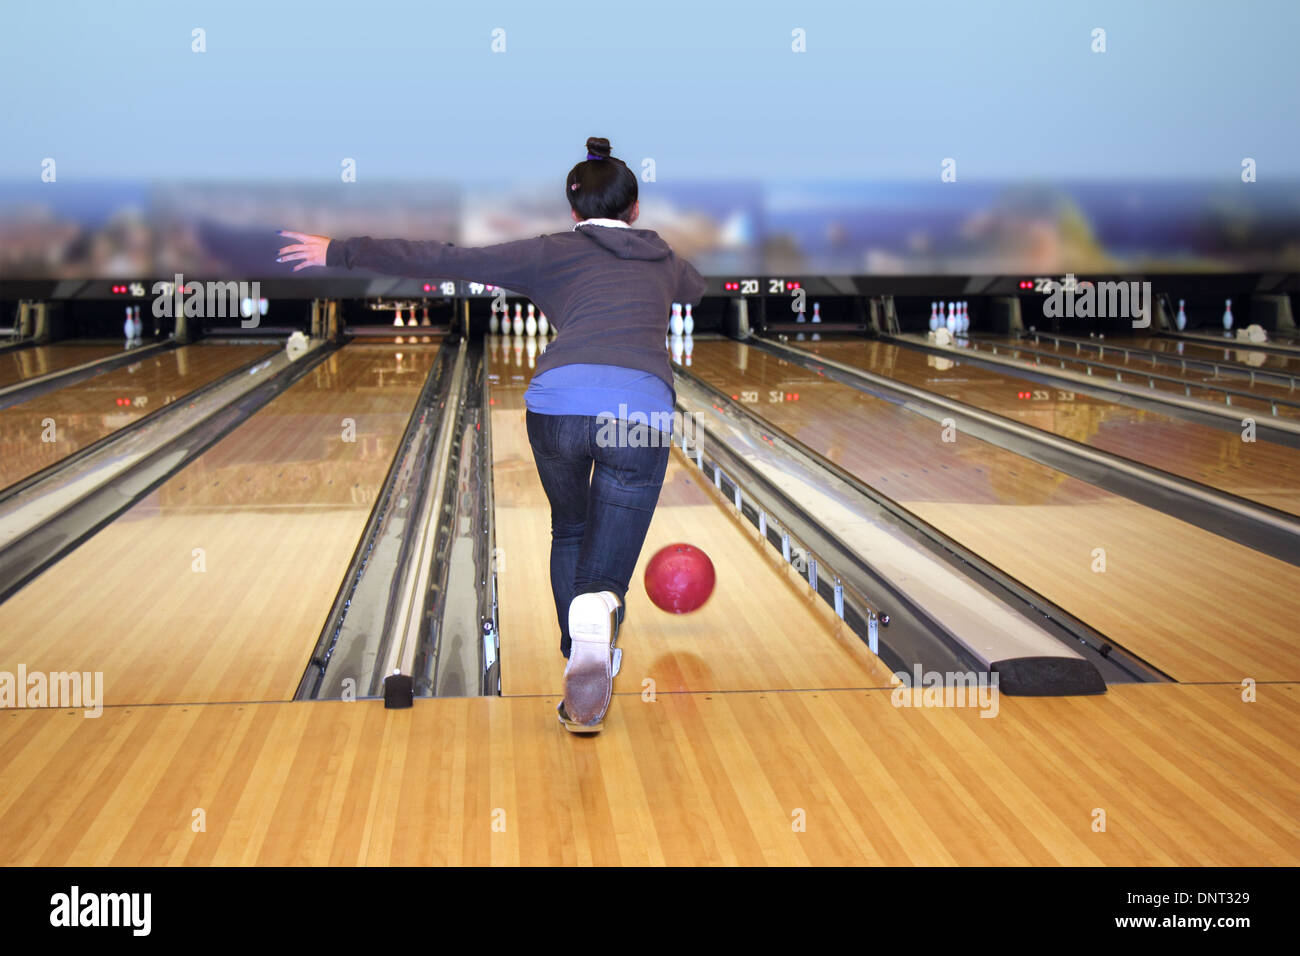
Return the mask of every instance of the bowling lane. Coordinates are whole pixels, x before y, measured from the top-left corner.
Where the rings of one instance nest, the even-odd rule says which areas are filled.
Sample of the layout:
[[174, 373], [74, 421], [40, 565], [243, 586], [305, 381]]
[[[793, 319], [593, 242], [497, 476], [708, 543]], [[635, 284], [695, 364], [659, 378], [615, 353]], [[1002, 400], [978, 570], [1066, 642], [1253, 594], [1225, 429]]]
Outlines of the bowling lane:
[[[674, 450], [660, 500], [630, 588], [620, 642], [625, 654], [614, 692], [634, 701], [650, 679], [659, 694], [676, 692], [889, 686], [889, 670], [836, 617], [754, 532], [735, 520], [700, 483], [699, 474]], [[531, 373], [522, 360], [517, 365], [508, 339], [489, 340], [492, 410], [493, 471], [497, 542], [505, 561], [497, 562], [503, 695], [562, 695], [563, 660], [549, 581], [550, 512], [527, 441], [522, 397]], [[651, 605], [643, 586], [645, 563], [657, 549], [678, 540], [696, 544], [709, 553], [719, 576], [714, 594], [701, 610], [677, 617]], [[610, 714], [617, 721], [618, 703]]]
[[[1079, 618], [1180, 681], [1259, 679], [1279, 680], [1300, 678], [1300, 647], [1292, 637], [1300, 610], [1300, 569], [966, 435], [945, 443], [940, 425], [901, 406], [826, 379], [768, 353], [737, 342], [697, 340], [691, 371], [746, 403], [762, 416]], [[871, 342], [878, 348], [868, 358], [896, 357], [897, 348]]]
[[28, 347], [0, 354], [0, 389], [51, 373], [66, 370], [88, 362], [94, 361], [123, 353], [123, 346], [62, 344]]
[[[1280, 383], [1267, 381], [1252, 381], [1246, 376], [1254, 368], [1263, 368], [1259, 362], [1241, 366], [1236, 374], [1217, 375], [1212, 371], [1190, 367], [1184, 369], [1139, 353], [1120, 351], [1124, 348], [1138, 348], [1131, 339], [1107, 340], [1107, 348], [1103, 356], [1095, 350], [1076, 351], [1074, 345], [1043, 340], [1038, 343], [1006, 336], [981, 336], [972, 341], [983, 351], [995, 346], [999, 349], [1029, 348], [1035, 351], [1011, 355], [1029, 361], [1041, 359], [1053, 365], [1058, 355], [1068, 371], [1087, 374], [1087, 366], [1078, 360], [1085, 358], [1103, 362], [1109, 368], [1132, 373], [1139, 385], [1147, 386], [1152, 380], [1139, 377], [1150, 373], [1175, 378], [1178, 382], [1154, 380], [1154, 390], [1179, 397], [1189, 397], [1218, 405], [1225, 404], [1224, 393], [1207, 386], [1224, 387], [1250, 393], [1250, 397], [1232, 395], [1233, 407], [1272, 417], [1273, 410], [1268, 400], [1300, 401], [1300, 392]], [[1227, 361], [1228, 351], [1211, 348], [1208, 355], [1195, 356], [1190, 351], [1170, 354], [1221, 362]], [[1289, 405], [1277, 405], [1277, 417], [1300, 421], [1300, 408]], [[1232, 350], [1233, 355], [1242, 356], [1234, 364], [1252, 356], [1261, 357], [1266, 353]], [[1190, 385], [1190, 394], [1186, 392], [1182, 383]], [[1103, 370], [1093, 374], [1108, 374]]]
[[857, 338], [800, 344], [807, 352], [862, 368], [1072, 440], [1294, 514], [1300, 514], [1300, 450], [1267, 441], [1243, 442], [1239, 429], [1225, 430], [1096, 398], [1062, 388], [1050, 388], [1010, 372], [996, 371], [897, 345]]
[[[0, 410], [0, 490], [60, 460], [251, 361], [275, 351], [274, 346], [205, 344], [188, 346], [147, 355], [141, 361]], [[45, 441], [52, 423], [55, 441]]]
[[0, 606], [0, 670], [102, 672], [108, 705], [211, 701], [285, 700], [292, 697], [435, 356], [438, 345], [350, 345], [330, 357], [151, 494]]
[[[1300, 375], [1300, 357], [1249, 348], [1249, 344], [1226, 339], [1222, 347], [1191, 340], [1152, 336], [1138, 336], [1119, 340], [1116, 344], [1148, 349], [1178, 356], [1238, 364], [1246, 367], [1283, 372], [1289, 374]], [[1273, 340], [1275, 344], [1287, 344], [1286, 340]]]

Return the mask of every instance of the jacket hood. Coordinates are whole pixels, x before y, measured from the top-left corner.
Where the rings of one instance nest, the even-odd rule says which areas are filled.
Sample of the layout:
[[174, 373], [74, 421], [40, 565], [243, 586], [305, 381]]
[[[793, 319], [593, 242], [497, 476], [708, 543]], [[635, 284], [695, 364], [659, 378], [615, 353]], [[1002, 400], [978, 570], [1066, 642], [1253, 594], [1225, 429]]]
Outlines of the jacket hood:
[[622, 259], [655, 260], [666, 259], [672, 252], [667, 243], [651, 230], [612, 227], [590, 224], [577, 227], [574, 231], [586, 237]]

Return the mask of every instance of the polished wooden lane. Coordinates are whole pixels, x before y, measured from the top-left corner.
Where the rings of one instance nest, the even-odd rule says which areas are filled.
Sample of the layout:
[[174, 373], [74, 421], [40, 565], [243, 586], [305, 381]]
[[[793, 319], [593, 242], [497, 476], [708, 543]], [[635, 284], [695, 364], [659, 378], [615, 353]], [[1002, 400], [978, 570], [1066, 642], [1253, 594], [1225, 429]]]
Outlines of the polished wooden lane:
[[1038, 592], [1180, 681], [1300, 678], [1300, 650], [1294, 622], [1300, 618], [1300, 569], [960, 433], [953, 442], [944, 441], [943, 426], [893, 403], [828, 380], [758, 349], [730, 341], [695, 342], [692, 367], [702, 378], [747, 401], [767, 419]]
[[1300, 514], [1300, 450], [1263, 440], [1243, 441], [1243, 428], [1220, 429], [1147, 410], [1098, 399], [1062, 387], [1050, 388], [1015, 374], [1013, 370], [998, 371], [883, 342], [857, 338], [801, 344], [801, 348], [827, 358], [866, 369], [1043, 430], [1293, 514]]
[[1300, 357], [1251, 348], [1249, 343], [1226, 339], [1222, 347], [1194, 341], [1153, 336], [1116, 339], [1116, 344], [1148, 349], [1194, 358], [1236, 364], [1244, 367], [1280, 371], [1292, 374], [1300, 374]]
[[58, 461], [257, 358], [275, 351], [272, 346], [203, 344], [187, 346], [149, 355], [135, 363], [4, 409], [0, 409], [0, 488], [6, 487]]
[[12, 672], [22, 663], [31, 671], [101, 671], [110, 704], [285, 699], [293, 695], [433, 359], [437, 346], [352, 345], [333, 355], [154, 492], [0, 606], [0, 670]]
[[[1300, 408], [1284, 404], [1276, 405], [1276, 417], [1269, 400], [1300, 401], [1300, 390], [1265, 380], [1252, 381], [1243, 374], [1219, 375], [1214, 372], [1192, 366], [1183, 369], [1150, 356], [1123, 350], [1143, 347], [1126, 338], [1107, 340], [1104, 354], [1084, 348], [1080, 353], [1073, 344], [1053, 342], [1045, 339], [1036, 344], [1030, 339], [1016, 339], [1006, 336], [980, 336], [975, 342], [983, 349], [997, 347], [1003, 356], [1032, 362], [1042, 360], [1046, 372], [1061, 368], [1079, 374], [1090, 374], [1082, 359], [1104, 362], [1104, 367], [1091, 373], [1103, 377], [1119, 372], [1130, 385], [1135, 384], [1175, 398], [1189, 398], [1220, 406], [1226, 405], [1225, 395], [1213, 387], [1230, 388], [1249, 395], [1232, 395], [1232, 408], [1243, 416], [1255, 415], [1300, 421]], [[1264, 367], [1259, 360], [1265, 353], [1211, 348], [1199, 358], [1240, 365], [1239, 373], [1247, 373], [1254, 367]], [[1197, 357], [1189, 351], [1158, 350], [1190, 358]], [[1146, 378], [1150, 374], [1175, 378], [1175, 382]], [[1029, 348], [1043, 355], [1012, 351], [1020, 348]], [[966, 340], [959, 343], [964, 347], [970, 343]]]
[[29, 347], [0, 353], [0, 388], [9, 386], [55, 372], [66, 370], [85, 363], [122, 354], [124, 346], [98, 345], [57, 344]]
[[109, 708], [97, 719], [51, 710], [0, 712], [0, 865], [694, 865], [1296, 865], [1300, 860], [1295, 811], [1300, 799], [1300, 689], [1294, 684], [1261, 684], [1251, 704], [1236, 685], [1115, 685], [1107, 695], [1072, 698], [1001, 698], [991, 719], [975, 708], [899, 708], [890, 690], [700, 693], [622, 696], [598, 738], [571, 737], [554, 722], [555, 697], [420, 699], [411, 710], [385, 710], [377, 700]]
[[[660, 500], [628, 594], [625, 621], [619, 636], [625, 655], [615, 688], [621, 691], [653, 685], [661, 693], [680, 691], [885, 686], [890, 672], [779, 557], [702, 485], [698, 472], [674, 451]], [[563, 658], [559, 652], [559, 630], [549, 584], [550, 513], [527, 440], [522, 397], [530, 374], [525, 364], [514, 366], [512, 348], [494, 356], [490, 345], [493, 463], [497, 544], [505, 560], [498, 562], [502, 690], [506, 695], [562, 693]], [[643, 585], [644, 565], [659, 547], [681, 540], [697, 544], [712, 557], [719, 579], [709, 603], [692, 614], [678, 616], [659, 611], [647, 599]]]

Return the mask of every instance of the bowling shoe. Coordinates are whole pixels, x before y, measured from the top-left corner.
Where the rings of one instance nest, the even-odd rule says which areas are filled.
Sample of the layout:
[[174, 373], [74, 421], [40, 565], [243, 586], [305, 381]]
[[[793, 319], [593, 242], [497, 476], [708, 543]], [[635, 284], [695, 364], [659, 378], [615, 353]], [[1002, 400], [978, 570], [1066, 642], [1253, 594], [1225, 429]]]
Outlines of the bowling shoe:
[[572, 600], [569, 611], [569, 634], [572, 642], [564, 677], [564, 698], [557, 707], [560, 722], [570, 731], [576, 733], [594, 733], [600, 730], [612, 696], [613, 678], [620, 668], [622, 651], [616, 646], [622, 603], [612, 591], [579, 594]]

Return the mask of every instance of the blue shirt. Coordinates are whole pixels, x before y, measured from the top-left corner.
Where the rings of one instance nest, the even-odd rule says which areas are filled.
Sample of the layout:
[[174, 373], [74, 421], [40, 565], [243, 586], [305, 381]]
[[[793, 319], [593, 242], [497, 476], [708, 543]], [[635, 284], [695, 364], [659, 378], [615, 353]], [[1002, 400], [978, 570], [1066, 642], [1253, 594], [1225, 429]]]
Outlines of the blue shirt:
[[526, 409], [537, 414], [560, 415], [584, 415], [616, 418], [635, 423], [642, 421], [670, 432], [673, 407], [673, 393], [658, 376], [640, 370], [602, 364], [566, 364], [543, 371], [534, 376], [524, 395]]

